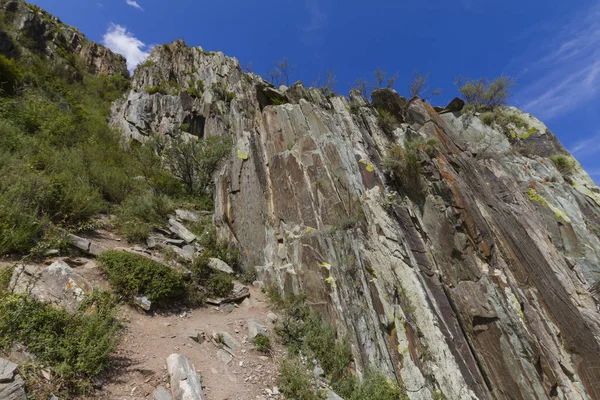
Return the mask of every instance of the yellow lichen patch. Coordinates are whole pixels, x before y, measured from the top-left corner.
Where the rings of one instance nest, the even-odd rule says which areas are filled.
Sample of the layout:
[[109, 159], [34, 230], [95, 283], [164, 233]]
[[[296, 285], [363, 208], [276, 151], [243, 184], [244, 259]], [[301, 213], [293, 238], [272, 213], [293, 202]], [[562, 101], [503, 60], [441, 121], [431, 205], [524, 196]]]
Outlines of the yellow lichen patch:
[[553, 211], [557, 218], [562, 218], [565, 222], [570, 223], [570, 219], [564, 211], [558, 207], [550, 203], [540, 196], [540, 195], [535, 189], [531, 188], [526, 191], [526, 192], [530, 201], [535, 201], [540, 203], [544, 207], [546, 207]]
[[521, 135], [520, 136], [521, 139], [526, 139], [530, 137], [530, 136], [539, 131], [534, 127], [532, 127], [528, 129], [527, 132]]
[[374, 170], [374, 168], [372, 164], [368, 164], [366, 168], [367, 171], [369, 172], [373, 172]]
[[309, 227], [306, 229], [306, 233], [311, 233], [313, 230], [313, 228]]
[[322, 267], [327, 268], [325, 269], [330, 270], [331, 268], [331, 264], [330, 264], [326, 262], [323, 262], [319, 265]]
[[249, 157], [249, 156], [240, 150], [238, 150], [237, 153], [237, 157], [243, 160], [247, 160]]
[[365, 164], [368, 164], [367, 160], [363, 159], [362, 159], [358, 161], [360, 162], [359, 163], [367, 165]]
[[329, 284], [334, 290], [336, 287], [335, 279], [331, 276], [327, 278], [326, 277], [325, 281], [328, 285]]

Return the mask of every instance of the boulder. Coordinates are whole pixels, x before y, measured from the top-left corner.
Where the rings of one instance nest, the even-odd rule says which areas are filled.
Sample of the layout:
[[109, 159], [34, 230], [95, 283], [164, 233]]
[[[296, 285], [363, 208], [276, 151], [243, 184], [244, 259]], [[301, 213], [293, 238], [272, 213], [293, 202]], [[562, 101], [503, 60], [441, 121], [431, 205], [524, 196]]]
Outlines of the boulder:
[[462, 110], [464, 108], [465, 104], [464, 100], [460, 99], [461, 98], [456, 97], [444, 108], [443, 112], [458, 112]]
[[21, 293], [26, 294], [35, 299], [44, 302], [54, 304], [63, 308], [72, 313], [76, 312], [86, 295], [92, 291], [91, 285], [79, 274], [64, 261], [56, 261], [49, 266], [25, 265], [20, 265], [16, 267], [11, 280], [11, 285], [14, 289], [15, 293]]
[[170, 231], [180, 238], [184, 240], [189, 243], [191, 243], [196, 240], [196, 236], [184, 226], [184, 225], [172, 218], [169, 220], [170, 228], [169, 226]]
[[267, 329], [256, 321], [251, 319], [249, 319], [248, 321], [247, 319], [248, 333], [248, 338], [252, 341], [255, 337], [260, 335], [265, 336], [267, 335]]
[[221, 260], [216, 258], [210, 258], [208, 264], [209, 268], [214, 269], [212, 270], [223, 272], [229, 274], [234, 274], [234, 271], [228, 264]]
[[17, 370], [18, 365], [6, 359], [0, 358], [0, 383], [7, 383], [13, 381], [15, 375]]
[[184, 356], [180, 354], [171, 354], [167, 359], [167, 369], [170, 376], [170, 380], [173, 397], [174, 400], [205, 400], [205, 398], [199, 377], [192, 363]]

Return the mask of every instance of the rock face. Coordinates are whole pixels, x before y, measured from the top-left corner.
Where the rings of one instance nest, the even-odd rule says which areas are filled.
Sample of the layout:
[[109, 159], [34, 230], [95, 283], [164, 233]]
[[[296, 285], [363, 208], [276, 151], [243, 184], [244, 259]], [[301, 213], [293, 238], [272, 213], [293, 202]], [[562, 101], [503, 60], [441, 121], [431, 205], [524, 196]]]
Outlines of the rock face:
[[[570, 177], [563, 177], [547, 156], [567, 153], [552, 133], [536, 118], [509, 107], [504, 112], [519, 114], [532, 129], [513, 129], [510, 136], [482, 124], [477, 117], [460, 116], [458, 101], [441, 115], [418, 97], [407, 102], [392, 92], [377, 93], [377, 100], [402, 123], [391, 135], [379, 129], [376, 109], [354, 93], [358, 111], [342, 96], [324, 97], [319, 90], [304, 88], [300, 83], [276, 89], [254, 74], [243, 74], [237, 60], [197, 48], [191, 49], [180, 41], [156, 48], [145, 65], [137, 68], [127, 100], [114, 105], [113, 122], [127, 136], [143, 141], [152, 133], [169, 135], [184, 124], [193, 136], [229, 135], [235, 140], [232, 154], [216, 177], [215, 221], [221, 236], [232, 240], [245, 256], [245, 266], [255, 266], [265, 284], [275, 284], [282, 293], [305, 293], [310, 303], [332, 323], [352, 346], [359, 372], [374, 367], [404, 384], [411, 399], [429, 399], [442, 392], [447, 399], [582, 399], [600, 398], [600, 322], [597, 290], [600, 274], [600, 191], [579, 165]], [[381, 165], [388, 148], [414, 137], [438, 139], [437, 149], [430, 156], [419, 150], [421, 173], [418, 195], [404, 182], [392, 186]], [[163, 93], [148, 94], [144, 88], [163, 85]]]
[[82, 33], [73, 27], [65, 25], [58, 19], [35, 5], [28, 4], [21, 0], [0, 0], [0, 12], [3, 24], [0, 30], [0, 53], [12, 57], [24, 49], [35, 52], [50, 59], [66, 61], [65, 68], [76, 62], [73, 56], [77, 56], [86, 69], [92, 74], [115, 75], [129, 76], [124, 57], [113, 53], [101, 45], [86, 39]]

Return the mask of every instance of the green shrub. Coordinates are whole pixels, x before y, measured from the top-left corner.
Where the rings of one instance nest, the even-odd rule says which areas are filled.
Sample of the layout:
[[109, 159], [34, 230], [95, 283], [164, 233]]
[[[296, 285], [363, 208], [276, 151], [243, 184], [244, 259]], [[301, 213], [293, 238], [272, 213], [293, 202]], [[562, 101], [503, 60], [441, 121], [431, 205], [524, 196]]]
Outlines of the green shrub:
[[116, 229], [125, 237], [127, 241], [133, 243], [138, 242], [142, 242], [146, 240], [153, 226], [159, 226], [163, 224], [167, 216], [174, 211], [174, 203], [168, 196], [162, 195], [157, 195], [152, 192], [147, 192], [143, 194], [135, 194], [129, 197], [120, 205], [116, 209]]
[[349, 399], [350, 400], [364, 400], [368, 399], [387, 400], [408, 400], [409, 398], [404, 389], [394, 382], [391, 382], [381, 374], [377, 373], [374, 373], [367, 376], [361, 384], [357, 388]]
[[164, 95], [168, 95], [168, 91], [164, 88], [161, 86], [153, 86], [151, 87], [146, 87], [145, 90], [149, 95], [153, 95], [157, 93]]
[[249, 267], [245, 269], [244, 270], [241, 277], [241, 282], [247, 285], [251, 285], [253, 282], [257, 280], [257, 272], [255, 268], [253, 267]]
[[257, 351], [264, 353], [269, 353], [271, 350], [271, 343], [269, 337], [262, 335], [257, 335], [254, 339], [253, 341]]
[[69, 398], [78, 393], [89, 393], [92, 389], [92, 378], [107, 369], [111, 364], [110, 354], [115, 350], [118, 339], [119, 326], [115, 319], [114, 302], [109, 294], [94, 292], [82, 305], [81, 309], [72, 315], [67, 312], [36, 301], [26, 296], [4, 294], [0, 296], [0, 349], [7, 352], [14, 342], [22, 343], [35, 357], [35, 362], [51, 369], [55, 375], [53, 381], [56, 388], [56, 394]]
[[309, 372], [298, 360], [284, 360], [280, 365], [279, 372], [280, 376], [278, 380], [279, 389], [288, 399], [303, 400], [325, 400], [325, 395], [318, 390], [313, 383]]
[[2, 292], [6, 291], [9, 287], [9, 286], [12, 276], [14, 270], [14, 266], [6, 266], [4, 267], [0, 267], [0, 297], [2, 294]]
[[378, 113], [378, 123], [382, 130], [388, 135], [392, 135], [397, 126], [397, 119], [386, 110], [382, 109], [377, 109]]
[[550, 159], [553, 163], [557, 169], [562, 175], [568, 176], [576, 169], [576, 164], [575, 160], [571, 157], [560, 154], [555, 155], [551, 155]]
[[421, 188], [421, 166], [418, 154], [419, 147], [422, 146], [422, 141], [405, 141], [405, 147], [398, 145], [393, 145], [388, 151], [383, 160], [383, 168], [396, 186], [403, 188], [409, 191], [419, 191]]
[[348, 106], [349, 110], [352, 114], [358, 115], [360, 112], [360, 103], [359, 103], [356, 101], [350, 101]]
[[231, 138], [223, 136], [213, 136], [197, 141], [187, 140], [182, 137], [176, 137], [169, 143], [163, 153], [166, 165], [175, 176], [180, 179], [187, 189], [189, 194], [200, 194], [211, 193], [212, 189], [212, 175], [216, 170], [221, 162], [231, 151]]
[[14, 59], [10, 59], [5, 56], [0, 54], [0, 95], [6, 94], [7, 95], [14, 95], [17, 88], [22, 78], [22, 73]]
[[469, 80], [462, 78], [457, 78], [455, 82], [463, 98], [465, 99], [466, 105], [462, 112], [483, 111], [492, 111], [498, 106], [506, 104], [511, 94], [511, 90], [516, 84], [514, 79], [503, 75], [492, 80], [484, 79]]
[[489, 126], [490, 126], [494, 123], [495, 117], [493, 112], [483, 112], [485, 113], [481, 113], [479, 117], [483, 123]]
[[232, 277], [228, 274], [221, 272], [216, 272], [211, 275], [206, 282], [206, 286], [208, 291], [210, 295], [217, 297], [227, 297], [234, 287]]
[[163, 306], [175, 301], [184, 299], [185, 291], [182, 275], [175, 270], [142, 256], [125, 252], [109, 250], [101, 254], [98, 258], [100, 267], [106, 272], [110, 284], [116, 292], [130, 300], [137, 295], [144, 295], [154, 304], [159, 307]]

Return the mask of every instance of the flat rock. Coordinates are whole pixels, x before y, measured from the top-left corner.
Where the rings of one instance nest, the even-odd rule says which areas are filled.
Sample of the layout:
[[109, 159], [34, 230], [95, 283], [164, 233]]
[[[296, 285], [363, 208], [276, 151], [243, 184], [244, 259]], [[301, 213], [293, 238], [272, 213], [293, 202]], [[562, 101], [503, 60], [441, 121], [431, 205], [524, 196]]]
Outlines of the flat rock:
[[0, 383], [7, 383], [12, 381], [16, 372], [18, 365], [6, 359], [0, 358]]
[[228, 264], [221, 260], [216, 258], [210, 258], [208, 264], [209, 268], [213, 269], [214, 270], [222, 272], [229, 274], [234, 274], [234, 271]]
[[71, 243], [73, 245], [86, 253], [96, 256], [100, 255], [102, 253], [108, 249], [95, 243], [87, 239], [71, 234], [67, 234], [67, 238]]
[[173, 397], [174, 400], [205, 400], [205, 398], [199, 377], [192, 363], [184, 356], [180, 354], [171, 354], [167, 359], [167, 369], [170, 376], [170, 380]]
[[222, 340], [223, 344], [233, 351], [234, 351], [240, 347], [240, 344], [233, 336], [226, 332], [222, 332], [218, 334], [222, 337]]
[[232, 303], [227, 303], [220, 305], [220, 311], [221, 311], [227, 314], [230, 313], [235, 309], [235, 305]]
[[169, 226], [170, 231], [174, 233], [177, 236], [189, 243], [191, 243], [196, 240], [196, 236], [184, 226], [184, 225], [172, 218], [169, 220], [170, 228]]
[[5, 383], [0, 384], [0, 399], [5, 400], [27, 400], [27, 397], [24, 386], [25, 386], [23, 379], [17, 374], [11, 382]]
[[252, 341], [255, 337], [260, 335], [265, 336], [267, 335], [267, 331], [266, 327], [265, 327], [256, 321], [251, 319], [249, 319], [248, 321], [247, 319], [248, 333], [248, 338]]
[[176, 216], [180, 219], [184, 221], [193, 222], [198, 222], [202, 219], [199, 213], [195, 211], [177, 209], [176, 211], [175, 209]]
[[172, 397], [170, 393], [162, 385], [157, 387], [156, 387], [153, 393], [154, 400], [172, 400]]
[[72, 313], [76, 311], [86, 295], [92, 291], [91, 285], [78, 273], [66, 263], [63, 261], [57, 261], [46, 267], [34, 265], [20, 265], [16, 267], [11, 280], [11, 285], [16, 293], [26, 294], [35, 299], [40, 301], [57, 305]]

